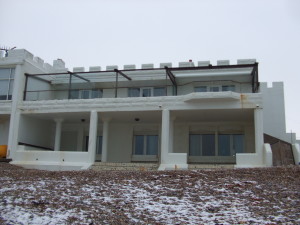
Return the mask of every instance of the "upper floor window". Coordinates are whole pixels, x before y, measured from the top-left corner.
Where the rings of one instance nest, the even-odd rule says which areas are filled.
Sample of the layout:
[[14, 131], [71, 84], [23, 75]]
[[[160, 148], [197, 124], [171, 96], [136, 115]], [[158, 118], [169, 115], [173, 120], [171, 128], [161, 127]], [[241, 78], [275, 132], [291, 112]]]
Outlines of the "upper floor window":
[[233, 91], [234, 93], [235, 89], [235, 85], [223, 85], [222, 87], [222, 91]]
[[144, 87], [140, 88], [129, 88], [128, 91], [128, 97], [143, 97], [160, 96], [165, 96], [166, 94], [166, 88], [164, 87]]
[[196, 92], [207, 92], [207, 87], [205, 86], [197, 86], [199, 87], [195, 87], [194, 90]]
[[0, 68], [0, 100], [11, 100], [12, 98], [13, 86], [14, 80], [14, 76], [15, 70], [10, 68]]
[[101, 89], [93, 89], [91, 90], [72, 90], [71, 93], [71, 99], [89, 99], [98, 98], [102, 98], [103, 93]]
[[207, 92], [207, 91], [211, 92], [228, 91], [233, 91], [234, 93], [235, 89], [235, 85], [213, 85], [211, 86], [198, 86], [194, 88], [194, 91], [197, 92]]

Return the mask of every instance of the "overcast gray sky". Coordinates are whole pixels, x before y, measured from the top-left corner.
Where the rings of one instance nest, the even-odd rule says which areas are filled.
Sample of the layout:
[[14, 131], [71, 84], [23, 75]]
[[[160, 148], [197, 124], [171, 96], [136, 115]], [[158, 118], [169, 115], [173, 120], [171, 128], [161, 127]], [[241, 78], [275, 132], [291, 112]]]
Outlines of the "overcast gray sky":
[[122, 69], [124, 64], [136, 64], [138, 68], [143, 63], [154, 63], [156, 67], [161, 62], [172, 62], [175, 66], [179, 62], [191, 59], [195, 61], [210, 60], [214, 65], [218, 59], [229, 59], [232, 64], [236, 64], [236, 60], [242, 58], [256, 58], [259, 63], [259, 69], [260, 81], [285, 81], [285, 95], [287, 131], [293, 130], [297, 132], [297, 137], [300, 138], [299, 97], [300, 76], [298, 67], [300, 63], [300, 0], [292, 0], [180, 0], [87, 0], [0, 0], [0, 45], [13, 47], [24, 48], [48, 62], [52, 63], [53, 59], [61, 58], [65, 61], [68, 68], [83, 66], [87, 68], [93, 66], [117, 65]]

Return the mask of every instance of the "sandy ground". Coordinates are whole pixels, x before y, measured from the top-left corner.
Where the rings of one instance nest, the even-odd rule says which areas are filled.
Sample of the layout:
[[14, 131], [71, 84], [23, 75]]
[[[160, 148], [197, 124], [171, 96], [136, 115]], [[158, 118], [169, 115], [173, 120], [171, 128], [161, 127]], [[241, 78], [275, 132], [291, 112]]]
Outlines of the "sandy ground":
[[58, 172], [27, 170], [4, 163], [0, 163], [1, 174], [0, 181], [0, 224], [127, 224], [300, 224], [300, 167], [286, 167], [255, 169], [230, 169], [186, 171], [148, 172], [85, 171], [75, 172]]

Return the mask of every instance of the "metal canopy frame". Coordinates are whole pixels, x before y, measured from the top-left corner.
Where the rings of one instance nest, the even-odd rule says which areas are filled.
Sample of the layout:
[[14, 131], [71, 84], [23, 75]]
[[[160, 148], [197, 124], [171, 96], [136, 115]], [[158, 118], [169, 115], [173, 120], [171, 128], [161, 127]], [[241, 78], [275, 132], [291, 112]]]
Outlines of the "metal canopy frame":
[[71, 89], [72, 75], [87, 82], [92, 82], [78, 74], [102, 73], [113, 73], [116, 75], [115, 86], [115, 96], [117, 99], [118, 93], [118, 87], [119, 77], [118, 79], [119, 74], [129, 81], [132, 81], [132, 78], [125, 74], [127, 72], [152, 71], [165, 71], [166, 75], [172, 83], [173, 87], [173, 95], [177, 95], [177, 88], [178, 86], [176, 81], [176, 77], [173, 72], [180, 71], [206, 70], [232, 69], [243, 68], [252, 68], [252, 72], [250, 73], [251, 77], [252, 88], [252, 92], [255, 93], [259, 90], [258, 71], [258, 63], [256, 62], [252, 64], [225, 65], [220, 65], [212, 66], [210, 63], [208, 66], [194, 67], [169, 67], [165, 66], [164, 68], [158, 68], [136, 69], [130, 69], [118, 70], [118, 69], [103, 71], [96, 71], [78, 72], [74, 72], [66, 71], [68, 72], [51, 73], [47, 73], [33, 74], [25, 73], [26, 79], [25, 83], [24, 98], [25, 101], [26, 97], [28, 79], [28, 76], [48, 83], [52, 83], [51, 82], [37, 76], [56, 75], [61, 75], [68, 74], [70, 75], [69, 82], [69, 89], [68, 87], [69, 95], [69, 100], [71, 96]]

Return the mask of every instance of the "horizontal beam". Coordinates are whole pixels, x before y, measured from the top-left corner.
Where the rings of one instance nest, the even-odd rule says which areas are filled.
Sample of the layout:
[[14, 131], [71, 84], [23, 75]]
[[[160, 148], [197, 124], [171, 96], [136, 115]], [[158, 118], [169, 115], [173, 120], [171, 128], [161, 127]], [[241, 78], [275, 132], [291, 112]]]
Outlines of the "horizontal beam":
[[88, 82], [89, 82], [91, 81], [87, 79], [82, 77], [82, 76], [77, 75], [77, 73], [73, 73], [69, 71], [68, 72], [69, 74], [74, 76], [80, 79], [84, 80]]
[[[220, 69], [225, 69], [244, 68], [252, 68], [259, 63], [255, 63], [254, 64], [250, 64], [230, 65], [218, 65], [214, 66], [210, 65], [208, 66], [194, 67], [175, 67], [169, 68], [169, 70], [174, 71], [196, 70], [201, 70]], [[121, 70], [117, 70], [119, 73], [122, 72], [149, 71], [162, 71], [162, 72], [166, 69], [164, 68], [149, 68], [147, 69], [133, 69]], [[75, 74], [80, 74], [99, 73], [114, 73], [116, 69], [115, 70], [99, 71], [75, 72], [77, 73]], [[27, 74], [30, 76], [34, 76], [53, 75], [60, 75], [67, 74], [70, 72], [68, 71], [69, 72], [52, 73], [32, 74]], [[126, 76], [124, 73], [122, 74]]]
[[133, 80], [128, 76], [126, 75], [121, 71], [117, 69], [114, 69], [115, 72], [120, 74], [128, 80]]

